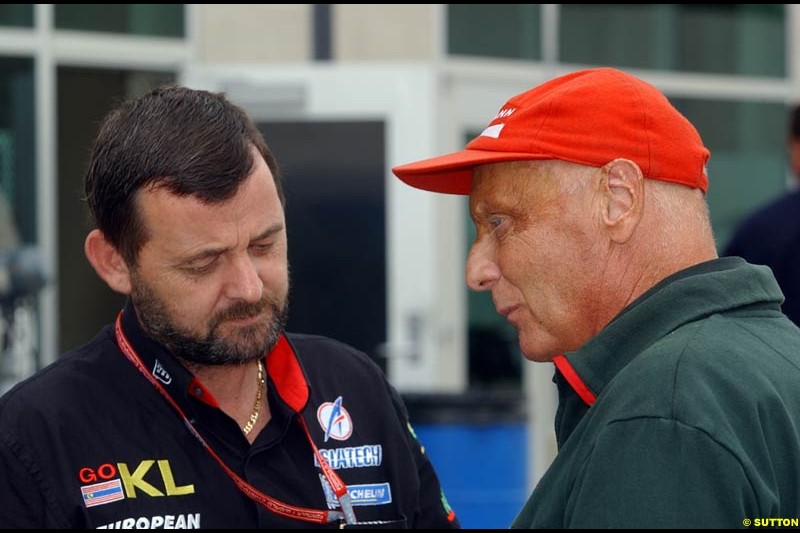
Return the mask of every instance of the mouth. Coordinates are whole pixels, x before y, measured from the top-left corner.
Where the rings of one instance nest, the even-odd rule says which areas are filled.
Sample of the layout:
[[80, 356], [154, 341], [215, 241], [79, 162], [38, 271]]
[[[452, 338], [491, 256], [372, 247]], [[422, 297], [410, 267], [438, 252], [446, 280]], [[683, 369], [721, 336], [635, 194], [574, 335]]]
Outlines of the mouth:
[[259, 313], [257, 314], [244, 317], [230, 318], [224, 321], [237, 326], [247, 326], [252, 325], [261, 321], [263, 317], [263, 313]]
[[501, 307], [497, 309], [498, 313], [502, 316], [507, 320], [508, 320], [510, 315], [517, 309], [519, 308], [519, 305], [511, 305], [513, 306], [509, 306]]

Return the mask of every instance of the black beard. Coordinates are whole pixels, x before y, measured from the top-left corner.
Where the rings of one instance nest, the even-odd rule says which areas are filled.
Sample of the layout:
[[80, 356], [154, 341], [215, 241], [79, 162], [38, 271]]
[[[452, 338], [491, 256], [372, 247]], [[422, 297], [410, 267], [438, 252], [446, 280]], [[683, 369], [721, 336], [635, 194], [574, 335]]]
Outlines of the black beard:
[[[242, 364], [258, 360], [274, 348], [286, 324], [288, 317], [288, 298], [282, 302], [265, 296], [258, 303], [249, 303], [239, 302], [212, 316], [206, 337], [198, 338], [192, 333], [180, 328], [173, 323], [164, 303], [155, 296], [149, 286], [139, 280], [135, 280], [131, 298], [143, 329], [150, 337], [164, 345], [176, 356], [188, 362], [203, 365], [219, 365]], [[234, 339], [226, 339], [219, 336], [218, 326], [226, 321], [247, 318], [261, 314], [268, 309], [271, 317], [268, 323], [261, 323], [241, 328]]]

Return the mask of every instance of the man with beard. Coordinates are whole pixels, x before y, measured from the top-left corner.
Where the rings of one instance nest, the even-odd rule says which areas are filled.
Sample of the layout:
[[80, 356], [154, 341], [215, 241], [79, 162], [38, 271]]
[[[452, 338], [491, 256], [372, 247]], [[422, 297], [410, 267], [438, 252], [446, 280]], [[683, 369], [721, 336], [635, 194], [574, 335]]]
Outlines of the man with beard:
[[8, 528], [290, 528], [343, 525], [431, 528], [460, 526], [442, 493], [435, 471], [412, 431], [402, 401], [374, 363], [355, 349], [324, 337], [284, 334], [289, 279], [283, 198], [277, 164], [251, 119], [221, 95], [179, 87], [162, 87], [120, 106], [106, 118], [93, 148], [84, 191], [96, 225], [84, 241], [89, 263], [112, 289], [129, 297], [114, 324], [104, 328], [96, 338], [14, 388], [0, 402], [0, 526]]

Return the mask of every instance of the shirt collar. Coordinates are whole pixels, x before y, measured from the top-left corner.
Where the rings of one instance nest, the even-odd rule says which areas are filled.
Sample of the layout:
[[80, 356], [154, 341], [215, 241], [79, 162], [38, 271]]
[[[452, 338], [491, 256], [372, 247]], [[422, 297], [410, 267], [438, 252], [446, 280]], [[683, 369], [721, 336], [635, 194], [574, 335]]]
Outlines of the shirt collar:
[[[180, 362], [165, 346], [148, 336], [142, 328], [130, 297], [126, 302], [121, 314], [121, 326], [124, 334], [144, 365], [161, 384], [168, 393], [184, 408], [189, 407], [183, 399], [189, 395], [213, 407], [219, 407], [213, 396]], [[278, 397], [295, 412], [300, 412], [305, 408], [310, 394], [309, 387], [305, 372], [296, 354], [294, 347], [284, 333], [281, 333], [277, 344], [266, 357], [268, 375], [275, 387]]]
[[739, 257], [726, 257], [705, 262], [683, 270], [667, 277], [621, 311], [609, 324], [579, 350], [565, 354], [556, 364], [558, 371], [585, 403], [590, 404], [609, 382], [638, 355], [655, 342], [681, 326], [714, 314], [749, 305], [765, 305], [779, 312], [783, 296], [769, 268], [748, 264]]

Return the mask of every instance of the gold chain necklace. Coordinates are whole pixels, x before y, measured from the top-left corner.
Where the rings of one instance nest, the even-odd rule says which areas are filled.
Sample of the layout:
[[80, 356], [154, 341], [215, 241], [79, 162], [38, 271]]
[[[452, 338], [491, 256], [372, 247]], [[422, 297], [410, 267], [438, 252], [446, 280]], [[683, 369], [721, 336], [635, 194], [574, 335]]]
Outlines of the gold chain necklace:
[[262, 393], [264, 386], [263, 366], [260, 359], [258, 362], [258, 387], [257, 394], [254, 406], [249, 418], [249, 419], [242, 429], [244, 435], [248, 435], [250, 433], [258, 419], [260, 414], [262, 399]]

